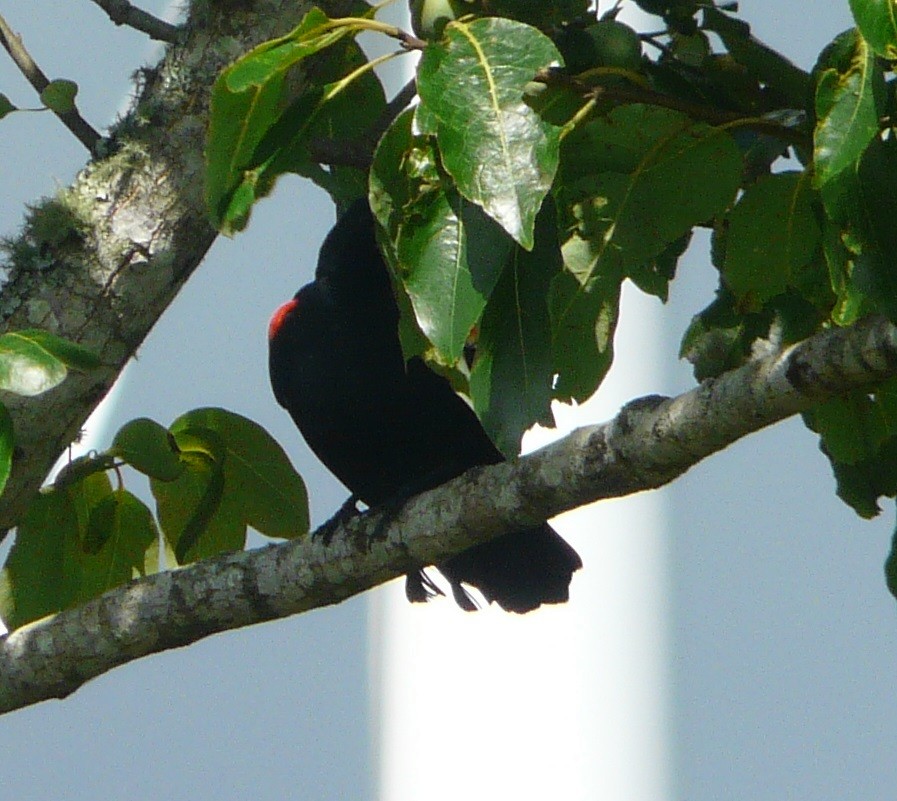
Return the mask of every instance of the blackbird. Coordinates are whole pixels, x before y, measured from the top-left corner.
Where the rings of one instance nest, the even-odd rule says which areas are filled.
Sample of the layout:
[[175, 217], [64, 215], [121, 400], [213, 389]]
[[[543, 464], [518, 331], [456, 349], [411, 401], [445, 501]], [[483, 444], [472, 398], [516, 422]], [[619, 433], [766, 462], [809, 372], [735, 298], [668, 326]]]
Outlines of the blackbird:
[[[502, 462], [504, 458], [487, 435], [475, 413], [447, 382], [417, 357], [404, 361], [398, 335], [399, 313], [387, 268], [376, 242], [375, 223], [366, 199], [351, 205], [327, 236], [320, 251], [315, 279], [275, 312], [269, 324], [269, 372], [275, 398], [290, 414], [312, 451], [345, 486], [370, 507], [397, 502], [447, 481], [474, 466]], [[456, 602], [467, 611], [479, 608], [463, 584], [477, 588], [487, 600], [510, 612], [525, 613], [545, 603], [566, 602], [573, 572], [583, 565], [576, 552], [547, 523], [500, 537], [471, 548], [437, 565], [450, 584]], [[440, 591], [421, 569], [406, 576], [406, 593], [410, 601], [423, 601]]]

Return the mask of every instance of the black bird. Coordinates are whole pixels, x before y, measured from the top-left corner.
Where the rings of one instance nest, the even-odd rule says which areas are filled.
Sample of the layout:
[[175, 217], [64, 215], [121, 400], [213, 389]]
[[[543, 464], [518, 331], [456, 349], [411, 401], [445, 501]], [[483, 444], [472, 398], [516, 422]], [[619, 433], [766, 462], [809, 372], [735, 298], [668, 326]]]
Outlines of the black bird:
[[[315, 279], [275, 312], [269, 325], [269, 371], [275, 398], [290, 414], [311, 449], [348, 489], [370, 507], [398, 500], [439, 485], [474, 466], [501, 462], [505, 459], [489, 439], [476, 415], [444, 378], [431, 371], [419, 357], [404, 361], [398, 337], [398, 310], [386, 266], [376, 244], [374, 219], [365, 199], [353, 204], [326, 237], [320, 252]], [[478, 608], [461, 584], [471, 585], [507, 611], [525, 613], [545, 603], [567, 602], [572, 573], [582, 566], [578, 554], [547, 523], [478, 545], [437, 565], [451, 584], [454, 598], [466, 611]], [[411, 601], [423, 601], [438, 590], [421, 569], [406, 577], [406, 594]]]

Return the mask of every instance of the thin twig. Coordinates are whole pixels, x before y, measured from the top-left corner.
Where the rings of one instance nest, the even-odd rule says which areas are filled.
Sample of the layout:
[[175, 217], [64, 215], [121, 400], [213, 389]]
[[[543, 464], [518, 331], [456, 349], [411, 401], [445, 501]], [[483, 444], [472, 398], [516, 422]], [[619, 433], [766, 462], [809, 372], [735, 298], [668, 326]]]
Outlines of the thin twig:
[[134, 6], [127, 0], [91, 0], [103, 10], [116, 25], [125, 25], [146, 34], [152, 39], [172, 43], [176, 42], [179, 31], [178, 27], [156, 17]]
[[[44, 91], [50, 82], [46, 75], [34, 61], [26, 49], [20, 37], [11, 30], [2, 15], [0, 15], [0, 41], [9, 54], [15, 64], [39, 95]], [[96, 155], [98, 146], [102, 139], [99, 133], [74, 108], [64, 112], [54, 112], [64, 124], [89, 151], [92, 155]]]
[[568, 76], [554, 70], [543, 70], [534, 77], [535, 81], [547, 84], [565, 84], [582, 93], [583, 97], [599, 100], [604, 100], [617, 104], [642, 104], [663, 107], [682, 112], [693, 119], [728, 128], [741, 127], [750, 129], [782, 140], [793, 145], [812, 147], [812, 138], [805, 131], [788, 126], [764, 117], [748, 116], [742, 113], [706, 106], [635, 85], [587, 85], [573, 76]]

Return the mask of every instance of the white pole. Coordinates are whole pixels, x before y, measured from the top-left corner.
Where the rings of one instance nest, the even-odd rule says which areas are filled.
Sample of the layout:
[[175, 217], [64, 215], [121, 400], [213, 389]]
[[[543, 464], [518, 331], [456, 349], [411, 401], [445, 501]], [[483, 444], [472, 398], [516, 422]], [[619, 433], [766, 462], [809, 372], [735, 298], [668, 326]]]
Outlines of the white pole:
[[[554, 525], [580, 552], [585, 566], [573, 579], [570, 603], [517, 617], [495, 609], [466, 614], [444, 598], [425, 605], [408, 605], [399, 583], [375, 595], [371, 616], [375, 742], [379, 772], [379, 797], [385, 801], [461, 801], [465, 799], [661, 801], [669, 796], [668, 691], [665, 661], [666, 581], [663, 539], [664, 509], [660, 495], [647, 494], [624, 500], [597, 504], [557, 518]], [[650, 322], [658, 304], [638, 293], [626, 291], [622, 320], [639, 322], [618, 334], [615, 367], [596, 398], [576, 409], [557, 407], [559, 431], [531, 431], [524, 442], [529, 450], [578, 425], [609, 418], [625, 401], [657, 390], [657, 333]]]

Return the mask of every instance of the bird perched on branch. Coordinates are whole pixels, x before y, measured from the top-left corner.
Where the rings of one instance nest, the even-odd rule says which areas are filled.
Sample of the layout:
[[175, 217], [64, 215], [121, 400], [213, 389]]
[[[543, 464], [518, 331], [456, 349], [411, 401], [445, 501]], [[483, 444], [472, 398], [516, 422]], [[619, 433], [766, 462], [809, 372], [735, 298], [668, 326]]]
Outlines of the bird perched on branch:
[[[370, 507], [398, 501], [440, 484], [477, 465], [497, 463], [505, 459], [486, 434], [474, 412], [444, 378], [431, 371], [419, 357], [404, 361], [398, 337], [399, 314], [387, 268], [376, 244], [375, 222], [365, 199], [353, 204], [326, 237], [320, 252], [315, 279], [275, 312], [269, 325], [269, 371], [275, 398], [290, 414], [313, 452], [350, 491]], [[463, 585], [476, 587], [489, 602], [495, 602], [508, 611], [523, 613], [547, 603], [566, 602], [573, 572], [582, 566], [578, 555], [547, 523], [500, 537], [469, 549], [437, 565], [450, 584], [457, 603], [468, 611], [478, 607]], [[410, 601], [422, 601], [440, 591], [422, 569], [406, 576], [406, 593]]]

